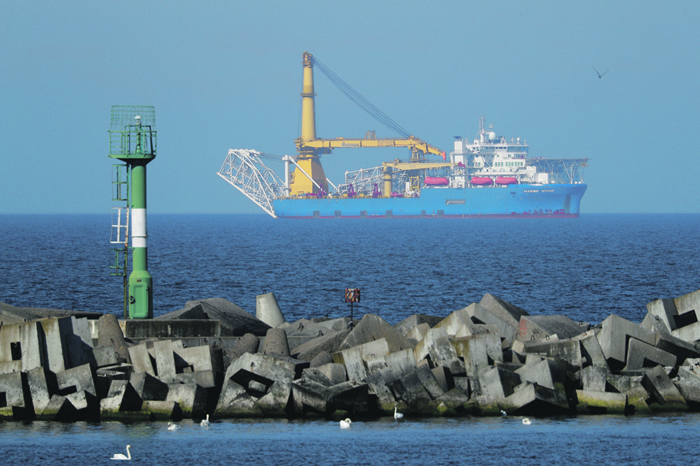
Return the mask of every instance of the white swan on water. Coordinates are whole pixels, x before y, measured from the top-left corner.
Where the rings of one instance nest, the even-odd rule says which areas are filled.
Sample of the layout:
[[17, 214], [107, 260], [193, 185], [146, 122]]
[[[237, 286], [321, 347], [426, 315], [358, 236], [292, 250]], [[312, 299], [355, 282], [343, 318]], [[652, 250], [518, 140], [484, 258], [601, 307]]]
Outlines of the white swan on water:
[[530, 425], [531, 423], [531, 422], [528, 418], [524, 418], [522, 421], [523, 424], [526, 425]]
[[394, 416], [395, 419], [400, 419], [404, 417], [404, 414], [397, 411], [397, 405], [395, 405], [395, 409]]
[[209, 427], [210, 422], [209, 421], [209, 414], [207, 414], [205, 419], [200, 422], [200, 425], [203, 427]]
[[500, 411], [500, 412], [502, 416], [507, 416], [507, 412], [503, 410]]
[[340, 428], [346, 429], [344, 428], [350, 428], [351, 423], [352, 421], [348, 418], [344, 419], [346, 420], [341, 420], [340, 423]]
[[127, 455], [126, 455], [119, 453], [110, 458], [112, 460], [131, 460], [131, 454], [130, 450], [132, 446], [128, 445], [126, 447]]
[[168, 430], [173, 431], [180, 429], [180, 427], [179, 425], [172, 422], [169, 422], [168, 425]]

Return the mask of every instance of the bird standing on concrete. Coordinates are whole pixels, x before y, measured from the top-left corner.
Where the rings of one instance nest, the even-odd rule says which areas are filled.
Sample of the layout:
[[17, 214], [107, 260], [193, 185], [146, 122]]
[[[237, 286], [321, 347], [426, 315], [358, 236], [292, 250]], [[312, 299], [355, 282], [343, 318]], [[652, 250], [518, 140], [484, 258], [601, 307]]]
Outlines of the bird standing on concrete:
[[200, 422], [200, 426], [205, 427], [209, 427], [209, 414], [207, 414], [205, 419]]
[[181, 429], [179, 428], [181, 427], [177, 424], [170, 422], [168, 424], [168, 430], [173, 431]]
[[394, 418], [396, 419], [400, 419], [404, 417], [404, 414], [397, 411], [397, 406], [395, 403], [395, 407]]
[[340, 423], [340, 428], [343, 429], [350, 428], [351, 423], [352, 421], [348, 418], [344, 419], [346, 420], [341, 420]]
[[117, 454], [113, 454], [115, 455], [109, 459], [114, 460], [131, 460], [131, 454], [130, 450], [132, 446], [128, 445], [126, 447], [127, 455], [121, 454], [122, 453]]

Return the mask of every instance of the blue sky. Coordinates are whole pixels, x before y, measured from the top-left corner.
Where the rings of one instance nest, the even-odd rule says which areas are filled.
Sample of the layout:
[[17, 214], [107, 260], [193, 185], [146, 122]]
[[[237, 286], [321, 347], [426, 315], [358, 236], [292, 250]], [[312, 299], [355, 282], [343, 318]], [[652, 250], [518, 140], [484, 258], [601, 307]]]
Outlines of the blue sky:
[[[699, 131], [700, 2], [604, 1], [577, 2], [545, 1], [260, 1], [194, 2], [174, 1], [40, 1], [0, 2], [0, 213], [108, 213], [111, 206], [111, 160], [107, 156], [111, 105], [155, 105], [158, 134], [158, 156], [148, 167], [148, 206], [151, 213], [256, 213], [262, 211], [216, 175], [229, 148], [249, 148], [276, 155], [294, 154], [294, 141], [300, 130], [301, 55], [307, 50], [399, 124], [421, 139], [450, 152], [454, 135], [475, 136], [482, 114], [500, 135], [527, 139], [533, 157], [590, 157], [585, 179], [589, 186], [581, 207], [581, 213], [700, 213], [700, 163], [697, 139]], [[378, 138], [397, 136], [360, 110], [317, 71], [316, 78], [318, 137], [362, 137], [367, 130], [376, 130]], [[322, 158], [327, 175], [337, 185], [346, 170], [372, 166], [407, 154], [381, 150], [344, 149]], [[609, 72], [599, 80], [593, 68]]]

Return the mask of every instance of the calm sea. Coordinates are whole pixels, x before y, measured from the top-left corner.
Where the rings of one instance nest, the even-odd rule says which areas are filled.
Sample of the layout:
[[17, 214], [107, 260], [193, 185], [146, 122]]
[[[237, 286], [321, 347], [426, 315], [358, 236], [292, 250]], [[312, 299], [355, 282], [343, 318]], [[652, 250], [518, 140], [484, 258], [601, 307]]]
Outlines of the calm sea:
[[[273, 291], [287, 321], [318, 316], [341, 317], [350, 312], [342, 297], [344, 288], [361, 288], [362, 300], [355, 314], [374, 313], [394, 324], [415, 313], [444, 316], [491, 293], [534, 314], [565, 314], [575, 320], [598, 323], [612, 313], [639, 323], [646, 312], [646, 304], [654, 299], [676, 297], [700, 288], [700, 215], [583, 215], [578, 219], [563, 220], [385, 219], [275, 220], [263, 215], [149, 215], [149, 270], [154, 278], [154, 314], [159, 315], [181, 308], [188, 300], [216, 297], [227, 298], [254, 315], [256, 294]], [[700, 434], [699, 416], [690, 414], [665, 417], [585, 417], [539, 420], [526, 427], [517, 418], [354, 422], [351, 431], [340, 431], [335, 423], [300, 421], [216, 422], [208, 431], [187, 422], [178, 432], [168, 432], [162, 424], [103, 424], [0, 423], [0, 445], [4, 464], [106, 463], [130, 442], [136, 461], [158, 464], [465, 464], [541, 464], [547, 462], [595, 462], [605, 464], [696, 463], [693, 439]], [[70, 309], [123, 314], [122, 280], [110, 276], [110, 217], [106, 215], [4, 215], [0, 217], [0, 300], [13, 305]]]

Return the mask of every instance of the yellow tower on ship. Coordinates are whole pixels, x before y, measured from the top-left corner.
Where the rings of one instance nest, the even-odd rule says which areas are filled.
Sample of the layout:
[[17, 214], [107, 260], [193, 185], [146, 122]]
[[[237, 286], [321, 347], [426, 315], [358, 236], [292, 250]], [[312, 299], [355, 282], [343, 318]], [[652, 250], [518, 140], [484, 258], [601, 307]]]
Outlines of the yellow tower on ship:
[[319, 192], [321, 187], [324, 192], [328, 192], [328, 186], [325, 174], [320, 162], [320, 155], [330, 151], [308, 147], [304, 143], [316, 140], [315, 105], [315, 98], [313, 74], [313, 56], [307, 52], [303, 52], [303, 61], [302, 111], [301, 124], [301, 137], [296, 141], [297, 149], [297, 167], [293, 173], [289, 191], [292, 196]]

